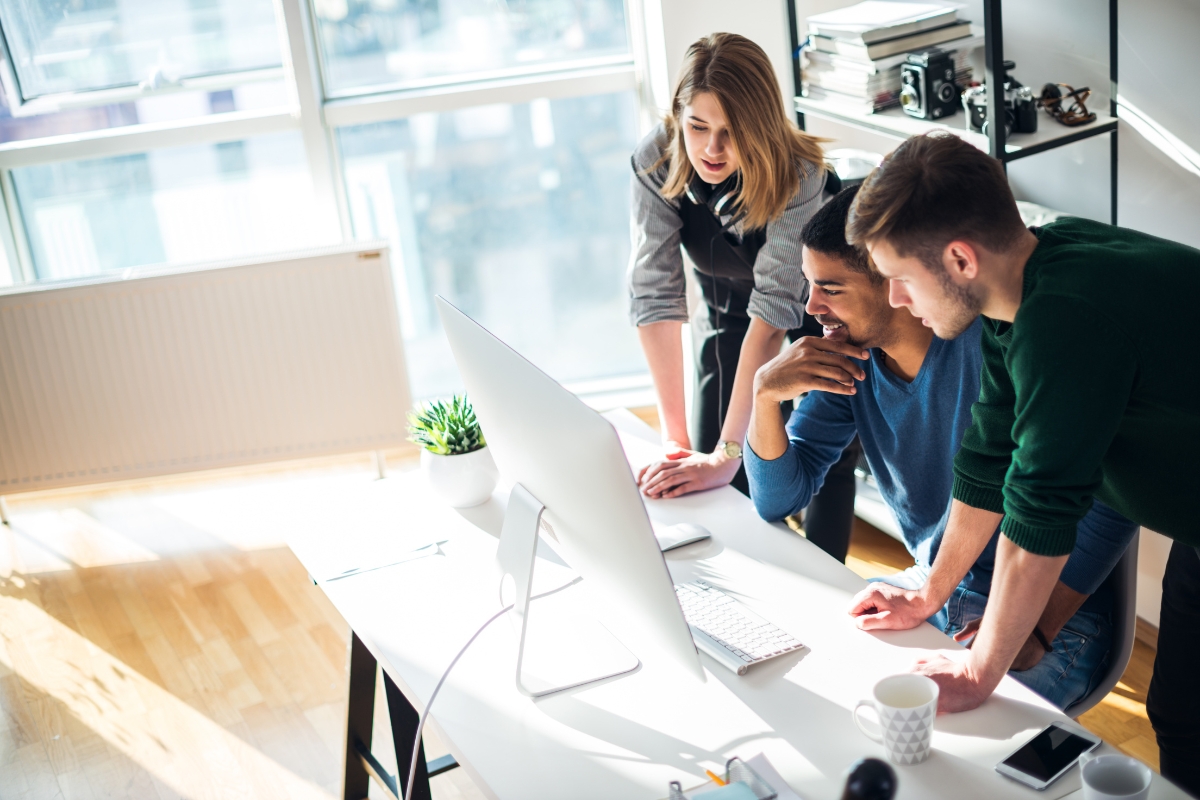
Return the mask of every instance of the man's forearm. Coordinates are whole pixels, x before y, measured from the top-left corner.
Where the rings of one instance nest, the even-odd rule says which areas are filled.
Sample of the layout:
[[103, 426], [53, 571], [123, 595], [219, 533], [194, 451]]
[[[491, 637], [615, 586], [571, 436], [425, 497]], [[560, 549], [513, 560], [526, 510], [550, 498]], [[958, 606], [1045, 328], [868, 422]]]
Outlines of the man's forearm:
[[789, 442], [784, 418], [778, 402], [768, 397], [761, 397], [756, 393], [753, 412], [750, 423], [747, 440], [749, 446], [759, 458], [770, 461], [780, 458], [787, 450]]
[[1028, 637], [1010, 666], [1010, 670], [1021, 671], [1031, 669], [1036, 666], [1047, 653], [1043, 640], [1048, 644], [1052, 642], [1066, 623], [1080, 608], [1088, 596], [1075, 591], [1059, 580], [1056, 584], [1044, 611], [1036, 624], [1036, 631], [1041, 634], [1041, 639], [1032, 634]]
[[974, 564], [990, 540], [1001, 520], [1003, 515], [966, 505], [958, 500], [953, 500], [946, 530], [941, 541], [930, 575], [922, 591], [931, 607], [937, 609], [943, 606]]
[[1077, 592], [1069, 587], [1061, 581], [1057, 581], [1045, 609], [1036, 624], [1039, 631], [1043, 634], [1047, 641], [1052, 642], [1064, 626], [1075, 614], [1087, 599], [1088, 595]]
[[1046, 609], [1067, 556], [1053, 557], [1034, 555], [1002, 536], [997, 547], [996, 564], [986, 611], [973, 645], [970, 660], [971, 670], [980, 686], [989, 691], [995, 687], [1010, 667]]

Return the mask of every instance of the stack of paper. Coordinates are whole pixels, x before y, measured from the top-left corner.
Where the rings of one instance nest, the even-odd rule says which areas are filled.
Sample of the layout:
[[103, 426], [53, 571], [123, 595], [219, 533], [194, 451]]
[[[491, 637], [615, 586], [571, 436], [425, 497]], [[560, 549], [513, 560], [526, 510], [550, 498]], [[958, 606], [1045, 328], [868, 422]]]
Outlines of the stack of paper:
[[983, 37], [973, 33], [969, 22], [957, 19], [957, 6], [936, 2], [891, 2], [887, 0], [867, 0], [856, 5], [807, 18], [808, 40], [802, 90], [806, 97], [841, 101], [869, 111], [877, 111], [898, 105], [901, 85], [900, 68], [908, 53], [922, 51], [936, 46], [954, 52], [957, 80], [964, 85], [971, 79], [971, 69], [966, 60], [970, 51], [983, 44]]

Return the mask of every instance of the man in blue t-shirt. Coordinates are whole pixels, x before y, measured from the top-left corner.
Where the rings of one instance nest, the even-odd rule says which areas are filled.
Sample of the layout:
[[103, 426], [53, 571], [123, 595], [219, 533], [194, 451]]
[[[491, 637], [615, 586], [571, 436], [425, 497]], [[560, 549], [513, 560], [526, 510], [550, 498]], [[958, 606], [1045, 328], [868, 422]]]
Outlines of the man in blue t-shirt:
[[[757, 371], [745, 462], [753, 501], [762, 517], [773, 521], [798, 512], [820, 488], [826, 473], [857, 434], [881, 493], [894, 514], [916, 565], [884, 580], [903, 589], [918, 590], [929, 580], [952, 502], [953, 459], [971, 419], [971, 405], [979, 396], [982, 360], [979, 321], [953, 341], [939, 339], [906, 309], [889, 306], [888, 287], [863, 254], [845, 241], [845, 222], [857, 188], [844, 190], [819, 211], [802, 231], [803, 270], [812, 287], [806, 310], [824, 326], [824, 338], [804, 337]], [[1103, 583], [1138, 529], [1136, 525], [1097, 501], [1078, 527], [1076, 546], [1039, 622], [1012, 666], [1012, 676], [1065, 710], [1086, 696], [1104, 673], [1112, 643], [1110, 589]], [[928, 621], [963, 641], [970, 638], [984, 612], [992, 576], [998, 530], [965, 578], [949, 594], [948, 604]], [[856, 597], [850, 613], [862, 620], [877, 614], [869, 589]], [[785, 427], [778, 403], [807, 392]]]

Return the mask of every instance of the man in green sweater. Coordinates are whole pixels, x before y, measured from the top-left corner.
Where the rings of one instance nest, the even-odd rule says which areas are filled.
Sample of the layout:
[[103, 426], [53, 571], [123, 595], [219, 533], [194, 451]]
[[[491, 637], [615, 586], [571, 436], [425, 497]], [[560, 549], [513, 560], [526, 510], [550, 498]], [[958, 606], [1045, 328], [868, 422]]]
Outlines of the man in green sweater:
[[943, 339], [954, 339], [982, 313], [984, 362], [980, 394], [954, 465], [953, 505], [938, 560], [925, 586], [913, 592], [877, 583], [859, 595], [851, 611], [862, 629], [911, 628], [940, 608], [998, 526], [1002, 527], [990, 600], [971, 651], [963, 660], [929, 659], [916, 668], [940, 683], [940, 710], [959, 711], [976, 707], [989, 696], [1032, 631], [1073, 545], [1076, 525], [1097, 498], [1122, 514], [1175, 540], [1164, 580], [1159, 646], [1147, 706], [1160, 745], [1162, 773], [1195, 795], [1200, 793], [1200, 521], [1194, 499], [1200, 443], [1200, 359], [1194, 354], [1200, 296], [1200, 250], [1129, 230], [1071, 217], [1034, 230], [1023, 225], [1000, 163], [951, 134], [909, 138], [874, 171], [861, 188], [848, 221], [847, 240], [866, 249], [889, 284], [890, 304], [908, 309]]

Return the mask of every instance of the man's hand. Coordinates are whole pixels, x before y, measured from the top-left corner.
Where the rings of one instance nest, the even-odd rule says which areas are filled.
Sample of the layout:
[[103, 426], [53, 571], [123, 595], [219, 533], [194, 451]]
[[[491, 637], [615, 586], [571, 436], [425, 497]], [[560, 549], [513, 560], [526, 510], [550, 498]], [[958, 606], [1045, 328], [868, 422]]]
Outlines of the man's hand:
[[971, 659], [961, 662], [953, 661], [940, 655], [933, 655], [918, 660], [912, 671], [931, 678], [939, 685], [938, 711], [950, 713], [972, 710], [982, 704], [995, 688], [995, 684], [983, 680], [973, 673]]
[[667, 454], [666, 458], [641, 469], [637, 475], [638, 482], [644, 494], [655, 499], [673, 498], [689, 493], [723, 486], [731, 482], [741, 464], [741, 460], [730, 458], [720, 451], [709, 454], [678, 450]]
[[854, 380], [864, 380], [866, 372], [853, 359], [865, 360], [869, 354], [861, 348], [850, 344], [817, 337], [804, 337], [790, 345], [780, 354], [759, 368], [755, 376], [754, 392], [757, 399], [781, 402], [792, 400], [803, 393], [816, 390], [848, 395], [855, 394]]
[[939, 610], [940, 605], [930, 601], [923, 591], [906, 590], [883, 582], [872, 582], [854, 597], [849, 613], [856, 618], [855, 623], [860, 630], [901, 630], [915, 628]]

